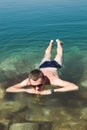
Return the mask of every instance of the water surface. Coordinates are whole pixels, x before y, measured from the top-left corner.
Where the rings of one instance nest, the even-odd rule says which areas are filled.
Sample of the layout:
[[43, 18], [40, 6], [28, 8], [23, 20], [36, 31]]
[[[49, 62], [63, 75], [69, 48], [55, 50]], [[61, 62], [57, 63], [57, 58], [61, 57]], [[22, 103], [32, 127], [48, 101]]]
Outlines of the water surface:
[[[86, 0], [73, 1], [65, 0], [60, 1], [54, 0], [55, 1], [50, 0], [46, 1], [34, 0], [30, 1], [26, 0], [4, 0], [0, 2], [0, 87], [5, 89], [9, 86], [15, 83], [19, 82], [27, 77], [28, 73], [31, 69], [37, 68], [44, 54], [44, 51], [48, 44], [51, 39], [55, 40], [55, 39], [59, 38], [64, 41], [64, 63], [63, 67], [60, 71], [60, 76], [62, 79], [70, 81], [77, 84], [80, 88], [78, 92], [62, 93], [58, 93], [53, 95], [40, 97], [35, 95], [30, 95], [26, 93], [18, 94], [5, 94], [3, 98], [0, 99], [1, 106], [0, 111], [1, 113], [0, 122], [4, 124], [1, 120], [5, 120], [6, 123], [12, 119], [12, 123], [16, 122], [37, 121], [47, 121], [58, 122], [54, 128], [56, 130], [56, 127], [61, 129], [74, 130], [78, 129], [82, 130], [87, 128], [86, 122], [87, 118], [87, 107], [86, 102], [87, 98], [86, 93], [87, 95], [87, 57], [87, 44], [86, 46], [87, 40], [87, 4]], [[53, 58], [56, 53], [56, 43], [55, 41], [53, 53]], [[16, 115], [13, 113], [17, 113]]]

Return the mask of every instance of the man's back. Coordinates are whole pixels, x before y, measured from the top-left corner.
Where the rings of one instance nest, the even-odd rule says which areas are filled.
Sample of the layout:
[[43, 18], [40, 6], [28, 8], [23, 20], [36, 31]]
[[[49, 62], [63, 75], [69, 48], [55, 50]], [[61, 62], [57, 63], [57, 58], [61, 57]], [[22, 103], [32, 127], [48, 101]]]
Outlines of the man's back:
[[40, 69], [49, 80], [51, 85], [54, 85], [55, 84], [55, 80], [58, 80], [59, 78], [58, 73], [56, 68], [43, 68], [45, 69]]

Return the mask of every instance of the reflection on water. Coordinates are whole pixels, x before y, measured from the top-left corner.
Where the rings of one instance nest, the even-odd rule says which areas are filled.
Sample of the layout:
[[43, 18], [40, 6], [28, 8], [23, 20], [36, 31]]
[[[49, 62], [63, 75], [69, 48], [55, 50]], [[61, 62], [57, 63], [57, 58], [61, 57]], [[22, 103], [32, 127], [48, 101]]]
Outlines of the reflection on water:
[[[72, 50], [64, 57], [67, 58], [67, 59], [60, 73], [61, 78], [75, 83], [78, 84], [79, 88], [80, 88], [79, 91], [62, 93], [56, 93], [52, 95], [46, 96], [32, 95], [25, 93], [14, 93], [16, 94], [10, 93], [5, 93], [5, 89], [9, 86], [15, 83], [19, 82], [27, 77], [28, 73], [24, 72], [22, 73], [18, 73], [14, 70], [6, 70], [8, 71], [1, 69], [0, 72], [0, 77], [2, 77], [0, 80], [2, 81], [0, 84], [0, 129], [3, 130], [8, 130], [6, 129], [12, 130], [18, 128], [18, 130], [26, 129], [30, 128], [31, 125], [25, 123], [31, 123], [34, 127], [30, 130], [33, 130], [33, 128], [36, 128], [36, 130], [40, 129], [41, 130], [51, 128], [54, 130], [86, 130], [87, 128], [87, 123], [86, 125], [87, 119], [87, 81], [86, 79], [87, 75], [86, 71], [87, 69], [86, 65], [87, 61], [85, 57], [77, 50], [78, 51], [72, 51]], [[19, 65], [15, 65], [18, 70]], [[39, 124], [38, 125], [38, 126], [35, 125]], [[24, 127], [26, 126], [27, 128]]]

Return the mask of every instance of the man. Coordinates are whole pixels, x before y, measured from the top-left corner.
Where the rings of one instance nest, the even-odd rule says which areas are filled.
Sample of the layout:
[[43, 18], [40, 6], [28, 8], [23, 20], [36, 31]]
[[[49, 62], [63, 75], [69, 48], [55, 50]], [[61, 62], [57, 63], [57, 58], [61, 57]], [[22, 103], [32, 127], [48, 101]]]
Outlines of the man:
[[[73, 91], [78, 90], [78, 86], [73, 83], [66, 81], [63, 80], [59, 78], [57, 71], [62, 67], [63, 55], [63, 42], [58, 39], [56, 40], [57, 44], [57, 53], [54, 59], [55, 60], [51, 60], [51, 55], [54, 43], [54, 42], [52, 39], [49, 44], [49, 45], [46, 50], [45, 53], [44, 57], [41, 62], [39, 68], [39, 69], [32, 70], [29, 74], [29, 77], [23, 81], [6, 89], [6, 92], [25, 92], [33, 94], [47, 95], [57, 92], [62, 92]], [[50, 85], [54, 86], [54, 88], [50, 88], [46, 90], [43, 89], [45, 89], [45, 85]], [[30, 88], [23, 88], [26, 86], [30, 86]]]

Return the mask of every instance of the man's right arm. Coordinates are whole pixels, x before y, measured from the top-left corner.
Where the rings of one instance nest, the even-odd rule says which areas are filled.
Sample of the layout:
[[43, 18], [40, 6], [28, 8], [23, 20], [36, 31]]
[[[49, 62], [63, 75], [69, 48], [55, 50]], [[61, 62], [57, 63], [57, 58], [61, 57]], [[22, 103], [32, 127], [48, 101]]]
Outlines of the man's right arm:
[[18, 92], [25, 92], [26, 89], [22, 87], [28, 86], [26, 85], [30, 85], [29, 80], [29, 78], [28, 78], [23, 81], [12, 86], [7, 88], [6, 91], [7, 92], [13, 92], [11, 93]]

